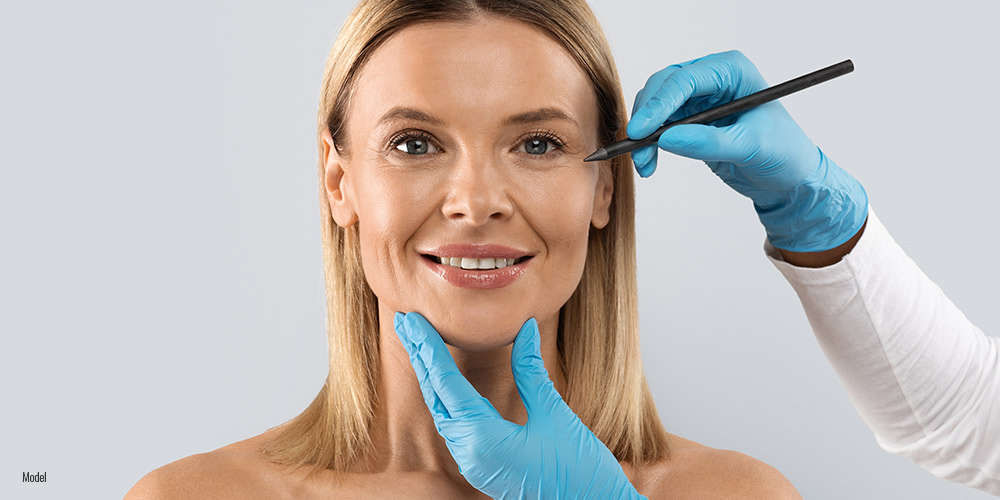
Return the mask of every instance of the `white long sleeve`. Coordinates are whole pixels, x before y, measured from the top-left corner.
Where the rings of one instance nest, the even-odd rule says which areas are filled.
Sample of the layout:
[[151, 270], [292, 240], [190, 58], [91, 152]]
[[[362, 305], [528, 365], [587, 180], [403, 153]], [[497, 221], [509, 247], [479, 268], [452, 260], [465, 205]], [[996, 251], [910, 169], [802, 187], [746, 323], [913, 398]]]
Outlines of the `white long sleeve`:
[[985, 336], [904, 253], [870, 209], [866, 229], [853, 251], [835, 265], [817, 269], [800, 268], [783, 261], [777, 249], [765, 242], [765, 252], [797, 292], [820, 346], [845, 387], [852, 403], [885, 451], [907, 457], [937, 476], [1000, 496], [1000, 338]]

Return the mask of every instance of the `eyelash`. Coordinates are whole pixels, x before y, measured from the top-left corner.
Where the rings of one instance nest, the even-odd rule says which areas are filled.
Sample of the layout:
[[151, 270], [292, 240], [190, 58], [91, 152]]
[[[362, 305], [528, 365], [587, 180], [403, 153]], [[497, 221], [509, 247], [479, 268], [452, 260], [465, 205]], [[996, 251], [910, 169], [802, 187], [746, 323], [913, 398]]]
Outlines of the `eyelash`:
[[[407, 130], [399, 133], [393, 136], [389, 141], [387, 148], [394, 151], [399, 145], [408, 140], [415, 139], [429, 142], [433, 142], [433, 138], [427, 133], [420, 131], [411, 131]], [[409, 156], [416, 156], [414, 155], [406, 155]]]
[[[537, 130], [526, 135], [517, 141], [517, 145], [519, 146], [530, 140], [543, 140], [551, 144], [553, 148], [545, 153], [540, 155], [534, 155], [526, 153], [529, 156], [533, 156], [545, 158], [553, 156], [549, 153], [561, 152], [565, 146], [565, 142], [560, 139], [552, 130]], [[393, 136], [389, 141], [387, 148], [404, 156], [413, 157], [422, 155], [412, 155], [395, 150], [398, 146], [408, 140], [414, 139], [426, 141], [430, 143], [435, 142], [432, 136], [425, 132], [417, 130], [407, 130], [399, 133]]]

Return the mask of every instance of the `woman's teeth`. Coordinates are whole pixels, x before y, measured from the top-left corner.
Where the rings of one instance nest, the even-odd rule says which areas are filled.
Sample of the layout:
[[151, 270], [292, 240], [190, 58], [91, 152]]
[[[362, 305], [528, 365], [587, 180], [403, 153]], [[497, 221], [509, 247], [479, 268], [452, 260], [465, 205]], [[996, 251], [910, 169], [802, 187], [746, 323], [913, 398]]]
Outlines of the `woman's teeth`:
[[446, 257], [438, 257], [439, 262], [444, 265], [447, 265], [464, 269], [496, 269], [503, 268], [514, 263], [518, 259], [512, 258], [468, 258]]

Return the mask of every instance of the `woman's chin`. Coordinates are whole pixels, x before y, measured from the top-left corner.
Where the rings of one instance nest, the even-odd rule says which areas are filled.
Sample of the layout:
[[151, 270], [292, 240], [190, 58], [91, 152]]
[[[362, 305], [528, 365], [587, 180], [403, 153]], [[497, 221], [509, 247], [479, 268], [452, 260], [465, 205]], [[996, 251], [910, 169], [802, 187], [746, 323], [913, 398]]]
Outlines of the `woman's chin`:
[[432, 324], [447, 344], [466, 351], [475, 352], [481, 352], [499, 349], [509, 345], [515, 340], [522, 326], [531, 316], [526, 316], [522, 318], [509, 314], [505, 314], [501, 317], [486, 315], [472, 314], [468, 315], [451, 315], [446, 318], [441, 318], [435, 323], [435, 318], [427, 317], [428, 321]]
[[446, 344], [468, 352], [488, 352], [503, 348], [510, 345], [516, 338], [517, 333], [516, 330], [513, 334], [507, 333], [503, 335], [497, 335], [485, 332], [479, 335], [475, 334], [462, 334], [450, 335], [446, 333], [442, 333], [442, 337]]
[[439, 334], [446, 344], [470, 352], [484, 352], [511, 346], [525, 322], [534, 317], [541, 323], [544, 318], [555, 318], [558, 314], [558, 309], [547, 314], [536, 307], [530, 307], [529, 302], [520, 301], [512, 303], [482, 303], [460, 307], [441, 307], [437, 304], [424, 301], [420, 303], [395, 303], [387, 300], [378, 304], [383, 315], [391, 322], [394, 312], [416, 312], [421, 314]]

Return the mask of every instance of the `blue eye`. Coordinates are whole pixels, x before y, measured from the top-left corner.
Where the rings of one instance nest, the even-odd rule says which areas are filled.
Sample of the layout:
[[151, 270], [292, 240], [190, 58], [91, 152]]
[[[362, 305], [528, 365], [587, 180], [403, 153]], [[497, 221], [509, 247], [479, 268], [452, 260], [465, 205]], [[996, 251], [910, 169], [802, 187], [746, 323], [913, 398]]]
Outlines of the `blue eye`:
[[400, 152], [414, 156], [440, 152], [438, 148], [432, 144], [429, 137], [412, 133], [408, 133], [392, 139], [389, 144]]
[[397, 149], [402, 150], [409, 154], [424, 154], [429, 150], [427, 141], [421, 140], [411, 139], [396, 147]]
[[545, 133], [537, 133], [525, 139], [520, 145], [524, 148], [519, 147], [518, 151], [534, 156], [551, 156], [556, 152], [563, 148], [565, 144], [555, 136], [547, 132]]
[[527, 153], [532, 154], [545, 154], [548, 150], [549, 141], [543, 140], [535, 139], [532, 139], [525, 141], [525, 148]]

